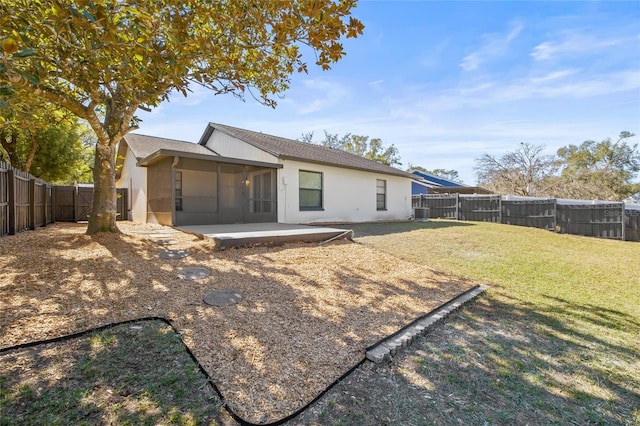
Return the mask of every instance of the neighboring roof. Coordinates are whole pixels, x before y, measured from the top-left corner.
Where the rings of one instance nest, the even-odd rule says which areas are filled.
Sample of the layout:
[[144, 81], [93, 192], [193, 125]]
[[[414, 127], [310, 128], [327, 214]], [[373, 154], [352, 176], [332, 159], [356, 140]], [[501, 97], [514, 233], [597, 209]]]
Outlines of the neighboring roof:
[[426, 183], [441, 187], [466, 187], [467, 185], [457, 182], [443, 178], [443, 177], [417, 170], [413, 170], [411, 173], [423, 179]]
[[208, 141], [214, 130], [218, 130], [258, 148], [279, 158], [292, 159], [328, 165], [412, 178], [411, 174], [395, 168], [355, 155], [341, 150], [266, 134], [215, 123], [210, 123], [198, 143], [203, 145]]

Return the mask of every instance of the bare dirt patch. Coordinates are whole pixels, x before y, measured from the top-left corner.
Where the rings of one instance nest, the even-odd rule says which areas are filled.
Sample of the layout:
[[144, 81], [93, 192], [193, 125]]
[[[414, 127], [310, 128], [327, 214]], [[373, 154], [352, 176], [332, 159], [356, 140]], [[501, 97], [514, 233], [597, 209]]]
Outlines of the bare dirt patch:
[[[38, 230], [0, 239], [0, 336], [3, 347], [59, 336], [114, 322], [151, 316], [167, 317], [181, 332], [185, 342], [215, 381], [231, 408], [246, 420], [257, 422], [274, 421], [287, 415], [304, 405], [364, 356], [364, 349], [417, 317], [472, 287], [474, 283], [396, 258], [359, 244], [341, 242], [328, 245], [306, 244], [215, 251], [212, 242], [178, 232], [170, 233], [171, 249], [188, 250], [190, 256], [180, 259], [161, 260], [158, 253], [167, 248], [152, 241], [150, 235], [173, 230], [159, 226], [123, 222], [119, 224], [122, 235], [101, 234], [92, 238], [84, 235], [85, 225], [59, 224]], [[204, 294], [215, 289], [235, 289], [244, 295], [240, 304], [224, 307], [207, 306], [203, 301]], [[181, 268], [203, 266], [211, 270], [211, 276], [198, 280], [181, 280], [177, 273]]]

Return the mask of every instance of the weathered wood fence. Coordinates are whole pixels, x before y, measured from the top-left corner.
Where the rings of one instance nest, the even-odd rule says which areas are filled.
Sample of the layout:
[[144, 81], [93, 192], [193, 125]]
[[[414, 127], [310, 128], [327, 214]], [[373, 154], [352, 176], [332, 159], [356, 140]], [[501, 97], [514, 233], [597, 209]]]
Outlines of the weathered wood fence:
[[621, 202], [588, 201], [542, 198], [489, 196], [484, 195], [442, 194], [413, 195], [413, 208], [420, 210], [415, 217], [457, 219], [462, 220], [491, 222], [538, 228], [569, 234], [634, 241], [640, 241], [640, 205], [627, 205]]
[[[56, 221], [73, 222], [87, 220], [91, 212], [93, 197], [93, 187], [69, 186], [54, 186], [29, 174], [16, 169], [5, 163], [0, 161], [0, 237], [45, 226]], [[125, 219], [127, 215], [127, 189], [118, 189], [118, 217]]]

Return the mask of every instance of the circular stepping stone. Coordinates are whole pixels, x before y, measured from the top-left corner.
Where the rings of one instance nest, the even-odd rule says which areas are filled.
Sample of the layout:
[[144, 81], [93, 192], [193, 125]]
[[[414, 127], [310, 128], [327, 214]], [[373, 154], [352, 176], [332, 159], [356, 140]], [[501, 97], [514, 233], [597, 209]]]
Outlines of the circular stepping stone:
[[166, 250], [159, 253], [159, 257], [163, 259], [178, 259], [186, 257], [189, 255], [188, 251], [184, 250]]
[[239, 303], [242, 299], [242, 295], [240, 292], [230, 289], [223, 289], [211, 291], [205, 294], [204, 298], [204, 302], [209, 305], [219, 307], [227, 306]]
[[160, 245], [162, 246], [166, 246], [174, 244], [177, 244], [177, 241], [172, 239], [157, 239], [159, 240], [154, 240], [155, 243]]
[[181, 269], [177, 272], [179, 278], [184, 279], [192, 280], [196, 280], [204, 278], [210, 275], [210, 270], [204, 267], [189, 267]]

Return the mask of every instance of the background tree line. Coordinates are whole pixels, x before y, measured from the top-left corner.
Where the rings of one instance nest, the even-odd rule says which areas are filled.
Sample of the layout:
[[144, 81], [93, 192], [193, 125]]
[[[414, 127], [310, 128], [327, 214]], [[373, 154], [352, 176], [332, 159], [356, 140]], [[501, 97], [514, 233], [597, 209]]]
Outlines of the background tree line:
[[636, 135], [624, 130], [615, 142], [608, 138], [599, 142], [588, 140], [579, 145], [570, 145], [560, 148], [555, 155], [544, 154], [545, 146], [522, 143], [518, 148], [499, 157], [486, 154], [477, 159], [475, 169], [479, 185], [497, 193], [527, 196], [583, 199], [622, 200], [640, 191], [640, 183], [632, 182], [640, 170], [640, 154], [638, 144], [630, 145], [626, 140]]
[[31, 97], [18, 91], [11, 94], [11, 102], [6, 101], [9, 97], [9, 93], [0, 93], [0, 159], [18, 169], [55, 184], [93, 183], [92, 168], [95, 144], [95, 134], [76, 117], [65, 110], [45, 101]]

